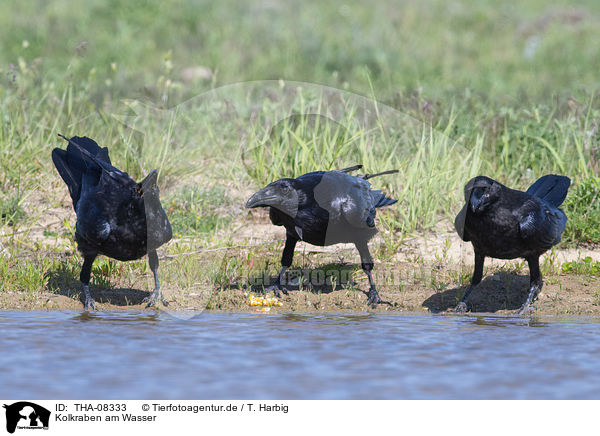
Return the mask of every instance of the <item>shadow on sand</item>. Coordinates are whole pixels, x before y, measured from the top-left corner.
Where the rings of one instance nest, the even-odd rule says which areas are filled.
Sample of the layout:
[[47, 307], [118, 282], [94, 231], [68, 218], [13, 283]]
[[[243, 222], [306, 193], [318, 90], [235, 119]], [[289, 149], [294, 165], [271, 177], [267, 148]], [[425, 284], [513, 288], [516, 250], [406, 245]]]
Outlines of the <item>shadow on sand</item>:
[[[119, 306], [141, 305], [144, 298], [148, 297], [152, 291], [129, 288], [109, 288], [95, 285], [91, 282], [90, 287], [91, 296], [97, 303]], [[61, 268], [62, 269], [51, 270], [47, 272], [46, 277], [48, 281], [48, 289], [55, 294], [78, 300], [83, 304], [83, 298], [82, 285], [78, 277], [73, 275], [71, 271]]]
[[[513, 273], [500, 272], [486, 277], [482, 282], [475, 287], [471, 293], [467, 302], [471, 312], [496, 312], [502, 310], [518, 310], [522, 305], [526, 301], [529, 289], [529, 275], [516, 275]], [[441, 312], [454, 309], [457, 304], [468, 288], [468, 285], [437, 292], [432, 295], [421, 304], [434, 313]]]

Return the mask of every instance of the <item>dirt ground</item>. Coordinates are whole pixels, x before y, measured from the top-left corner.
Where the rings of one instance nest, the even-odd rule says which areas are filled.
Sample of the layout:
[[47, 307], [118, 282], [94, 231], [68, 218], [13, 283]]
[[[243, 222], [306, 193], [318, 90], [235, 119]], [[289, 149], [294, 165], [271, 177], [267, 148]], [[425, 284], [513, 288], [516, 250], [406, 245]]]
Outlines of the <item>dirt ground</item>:
[[[384, 302], [375, 309], [367, 307], [366, 286], [339, 289], [334, 291], [330, 288], [317, 291], [295, 289], [290, 286], [288, 294], [279, 299], [281, 306], [266, 306], [269, 313], [290, 312], [330, 312], [361, 311], [384, 312], [421, 311], [435, 313], [452, 310], [460, 296], [466, 290], [466, 286], [450, 286], [442, 290], [437, 290], [420, 285], [407, 283], [402, 289], [383, 288], [379, 292]], [[544, 287], [535, 304], [536, 314], [600, 315], [600, 279], [596, 278], [566, 275], [554, 275], [546, 278]], [[469, 299], [473, 312], [511, 313], [520, 307], [527, 297], [528, 275], [499, 272], [489, 276], [474, 290]], [[263, 306], [250, 306], [248, 290], [234, 289], [223, 290], [213, 296], [209, 291], [190, 293], [184, 296], [171, 294], [167, 288], [164, 293], [169, 303], [167, 309], [175, 311], [195, 311], [210, 310], [240, 312], [263, 312]], [[70, 296], [45, 292], [33, 298], [19, 292], [5, 292], [0, 295], [0, 310], [82, 310], [79, 293], [74, 289]], [[113, 289], [96, 289], [92, 291], [98, 310], [104, 311], [130, 309], [138, 310], [146, 309], [142, 301], [150, 292], [142, 290], [117, 288]], [[259, 296], [260, 292], [249, 292]]]
[[[353, 244], [340, 244], [329, 247], [317, 247], [300, 242], [295, 251], [293, 267], [287, 286], [289, 293], [278, 300], [278, 305], [254, 306], [250, 304], [250, 295], [262, 296], [264, 279], [272, 282], [274, 277], [240, 277], [217, 290], [200, 281], [190, 288], [177, 286], [167, 277], [177, 277], [179, 266], [176, 255], [168, 255], [168, 246], [159, 249], [162, 290], [170, 304], [166, 309], [176, 312], [211, 310], [237, 312], [387, 312], [426, 312], [437, 313], [452, 310], [466, 290], [472, 274], [473, 254], [471, 245], [460, 240], [449, 222], [441, 222], [438, 232], [405, 237], [396, 247], [386, 246], [385, 241], [398, 240], [399, 236], [381, 232], [369, 243], [375, 262], [374, 278], [383, 302], [375, 310], [366, 305], [368, 282], [360, 268], [358, 254]], [[544, 286], [534, 305], [536, 314], [600, 315], [600, 277], [591, 275], [563, 274], [561, 268], [562, 263], [590, 257], [595, 261], [600, 261], [600, 250], [593, 248], [559, 249], [546, 253], [541, 259]], [[263, 261], [266, 255], [276, 256], [268, 269], [273, 273], [279, 269], [279, 257], [283, 246], [269, 247], [275, 241], [284, 241], [285, 229], [269, 224], [268, 211], [259, 209], [240, 214], [229, 233], [218, 237], [229, 238], [235, 249], [206, 253], [203, 259], [186, 259], [199, 271], [208, 263], [215, 265], [227, 256], [231, 259], [244, 259], [247, 264]], [[528, 294], [529, 274], [526, 262], [522, 260], [506, 261], [487, 258], [484, 279], [472, 293], [468, 301], [473, 312], [512, 313], [521, 307]], [[76, 276], [54, 278], [48, 290], [37, 292], [4, 291], [0, 293], [0, 310], [82, 310], [81, 285]], [[142, 302], [152, 288], [151, 273], [147, 271], [132, 281], [119, 281], [111, 288], [92, 286], [91, 291], [98, 310], [148, 310]], [[46, 213], [46, 221], [29, 230], [29, 237], [40, 242], [42, 247], [49, 239], [43, 235], [45, 230], [65, 231], [62, 220], [72, 218], [68, 200]], [[303, 280], [293, 280], [294, 274], [303, 276]], [[234, 275], [247, 268], [245, 263]]]
[[[205, 310], [233, 312], [266, 312], [270, 313], [293, 312], [426, 312], [437, 313], [452, 310], [467, 288], [472, 270], [471, 247], [454, 240], [454, 236], [449, 233], [428, 238], [417, 238], [404, 244], [400, 253], [389, 256], [389, 260], [376, 262], [374, 277], [383, 303], [373, 310], [366, 305], [368, 282], [357, 261], [358, 257], [352, 246], [320, 247], [299, 244], [294, 265], [302, 263], [301, 258], [310, 259], [313, 267], [290, 272], [286, 286], [289, 293], [278, 300], [278, 304], [250, 305], [251, 295], [260, 297], [264, 288], [261, 276], [249, 277], [217, 291], [201, 286], [184, 290], [171, 287], [163, 280], [163, 293], [170, 303], [166, 310], [177, 312], [195, 312]], [[562, 250], [546, 255], [540, 263], [548, 265], [550, 256], [553, 262], [544, 276], [544, 286], [534, 305], [536, 314], [569, 315], [600, 315], [600, 277], [560, 273], [562, 261], [579, 259], [589, 255], [598, 260], [598, 252], [591, 250]], [[528, 268], [524, 261], [512, 261], [486, 260], [485, 278], [472, 293], [468, 301], [472, 312], [512, 313], [521, 307], [527, 296], [529, 283]], [[59, 283], [60, 292], [42, 292], [36, 295], [11, 291], [0, 293], [0, 310], [82, 310], [80, 284], [75, 278], [66, 283]], [[92, 293], [99, 311], [122, 310], [146, 310], [142, 300], [150, 294], [150, 282], [148, 286], [102, 288], [92, 285]], [[161, 268], [169, 268], [170, 259], [163, 258]], [[271, 226], [264, 229], [273, 236]], [[242, 255], [234, 252], [231, 256]], [[448, 237], [452, 242], [446, 243]]]

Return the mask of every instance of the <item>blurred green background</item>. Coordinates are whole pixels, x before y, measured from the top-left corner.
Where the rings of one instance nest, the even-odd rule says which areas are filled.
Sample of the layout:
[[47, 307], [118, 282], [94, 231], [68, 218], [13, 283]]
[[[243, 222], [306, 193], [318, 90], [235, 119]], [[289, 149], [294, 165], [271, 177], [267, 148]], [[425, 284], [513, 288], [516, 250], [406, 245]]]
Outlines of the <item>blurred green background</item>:
[[[212, 86], [240, 81], [283, 78], [346, 87], [356, 92], [370, 94], [369, 76], [378, 99], [392, 101], [396, 93], [417, 93], [432, 99], [472, 93], [494, 100], [513, 101], [548, 101], [556, 96], [581, 97], [597, 90], [600, 67], [600, 3], [593, 0], [565, 1], [419, 0], [358, 2], [280, 1], [158, 1], [94, 0], [83, 2], [34, 0], [30, 1], [4, 0], [0, 5], [0, 67], [3, 74], [2, 91], [4, 95], [12, 85], [11, 63], [15, 66], [18, 81], [22, 67], [19, 60], [43, 74], [44, 80], [61, 82], [67, 78], [87, 87], [97, 103], [109, 96], [152, 95], [161, 76], [185, 83], [180, 90], [182, 94], [193, 94]], [[199, 66], [210, 69], [194, 74], [187, 68]]]

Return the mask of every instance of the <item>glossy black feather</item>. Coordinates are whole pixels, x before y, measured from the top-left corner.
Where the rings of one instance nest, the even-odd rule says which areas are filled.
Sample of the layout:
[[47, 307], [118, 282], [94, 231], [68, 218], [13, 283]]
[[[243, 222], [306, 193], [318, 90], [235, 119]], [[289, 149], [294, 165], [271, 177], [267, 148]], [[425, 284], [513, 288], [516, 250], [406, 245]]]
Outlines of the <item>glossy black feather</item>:
[[84, 254], [102, 254], [115, 259], [124, 261], [138, 259], [147, 253], [148, 248], [154, 249], [170, 240], [172, 236], [171, 226], [158, 198], [158, 188], [154, 187], [147, 192], [142, 192], [139, 185], [127, 174], [112, 166], [107, 149], [99, 147], [92, 139], [85, 137], [72, 137], [66, 150], [55, 148], [52, 153], [53, 161], [59, 173], [69, 188], [77, 216], [75, 237], [80, 251]]
[[570, 180], [568, 177], [555, 175], [546, 175], [537, 180], [532, 186], [527, 189], [526, 193], [542, 199], [555, 207], [559, 207], [563, 202], [566, 197], [570, 184]]
[[71, 138], [66, 150], [55, 148], [52, 152], [52, 156], [53, 162], [60, 175], [67, 185], [73, 202], [73, 206], [75, 209], [80, 196], [82, 180], [84, 173], [88, 178], [92, 178], [96, 184], [100, 177], [101, 167], [87, 156], [88, 154], [97, 158], [105, 162], [110, 166], [110, 161], [107, 148], [100, 148], [96, 142], [89, 138], [76, 136]]
[[[373, 224], [362, 227], [348, 221], [342, 217], [333, 219], [328, 211], [328, 205], [320, 204], [315, 195], [315, 190], [323, 181], [323, 177], [328, 171], [318, 171], [305, 174], [295, 179], [288, 179], [298, 194], [298, 214], [293, 218], [275, 208], [272, 208], [271, 217], [273, 224], [285, 226], [289, 234], [295, 234], [303, 241], [319, 246], [330, 245], [338, 243], [353, 242], [359, 239], [369, 241], [377, 232]], [[387, 197], [380, 191], [369, 191], [374, 195], [375, 207], [380, 207], [393, 204], [397, 201]], [[375, 220], [375, 210], [370, 216], [371, 220]], [[302, 234], [301, 238], [298, 233]]]
[[[467, 202], [455, 220], [455, 226], [460, 236], [466, 241], [471, 241], [478, 252], [485, 256], [503, 259], [512, 259], [534, 255], [539, 256], [553, 246], [559, 243], [566, 224], [567, 218], [564, 212], [541, 198], [526, 192], [511, 189], [495, 181], [491, 181], [499, 187], [498, 197], [483, 213], [474, 213]], [[544, 189], [542, 192], [554, 199], [567, 196], [563, 190], [565, 185], [561, 182], [560, 189], [550, 190]], [[535, 187], [534, 192], [540, 192], [539, 188], [546, 185], [537, 181], [530, 190]]]
[[465, 303], [471, 291], [482, 279], [484, 261], [485, 257], [504, 259], [523, 258], [527, 260], [530, 270], [530, 289], [528, 297], [519, 313], [527, 313], [533, 300], [542, 287], [542, 280], [539, 265], [539, 256], [560, 242], [567, 220], [566, 214], [557, 207], [565, 200], [570, 182], [569, 178], [562, 176], [548, 175], [539, 179], [525, 192], [511, 189], [488, 177], [480, 176], [470, 180], [465, 187], [465, 205], [455, 218], [455, 227], [462, 240], [472, 242], [475, 256], [475, 267], [471, 284], [457, 307], [456, 311], [464, 311], [467, 307]]
[[314, 245], [323, 246], [346, 242], [354, 243], [361, 257], [361, 265], [368, 277], [370, 285], [367, 303], [374, 307], [381, 301], [372, 276], [373, 262], [368, 247], [368, 242], [377, 232], [375, 225], [376, 208], [396, 203], [381, 192], [370, 189], [369, 178], [392, 173], [388, 171], [370, 175], [352, 176], [347, 173], [359, 169], [360, 165], [335, 171], [318, 171], [305, 174], [295, 179], [288, 178], [275, 181], [254, 194], [246, 203], [246, 207], [270, 207], [269, 214], [272, 224], [286, 227], [286, 241], [281, 260], [282, 268], [272, 288], [278, 296], [283, 274], [292, 264], [294, 249], [299, 239]]
[[288, 235], [296, 239], [305, 241], [314, 245], [322, 246], [326, 245], [326, 235], [329, 223], [329, 213], [323, 208], [319, 206], [314, 197], [314, 187], [318, 185], [322, 178], [323, 172], [312, 172], [299, 177], [296, 179], [288, 179], [298, 196], [298, 207], [297, 214], [293, 216], [275, 207], [270, 207], [270, 216], [271, 222], [275, 225], [285, 227]]

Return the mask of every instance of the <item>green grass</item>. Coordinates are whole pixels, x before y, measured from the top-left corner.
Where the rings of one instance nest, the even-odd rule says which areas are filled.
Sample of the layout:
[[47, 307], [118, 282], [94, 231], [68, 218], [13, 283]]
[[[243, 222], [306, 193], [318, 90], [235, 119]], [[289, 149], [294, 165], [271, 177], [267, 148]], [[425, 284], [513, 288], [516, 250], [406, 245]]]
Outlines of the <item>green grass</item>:
[[42, 289], [46, 288], [48, 284], [48, 272], [61, 263], [56, 259], [49, 258], [39, 253], [37, 253], [27, 259], [20, 259], [13, 255], [4, 252], [0, 254], [0, 276], [2, 280], [0, 284], [0, 292], [22, 292], [34, 296]]
[[564, 236], [564, 240], [570, 243], [585, 242], [593, 244], [600, 244], [600, 178], [594, 177], [589, 177], [581, 181], [576, 187], [572, 188], [565, 202], [564, 210], [569, 219], [566, 228]]
[[[400, 201], [377, 216], [386, 236], [382, 249], [389, 257], [400, 250], [405, 236], [448, 226], [459, 209], [466, 180], [484, 173], [514, 188], [525, 189], [543, 174], [560, 173], [574, 181], [563, 207], [569, 218], [563, 241], [569, 245], [600, 243], [600, 104], [598, 76], [600, 64], [600, 4], [592, 0], [556, 1], [551, 8], [542, 0], [511, 1], [498, 5], [491, 0], [376, 1], [368, 5], [354, 0], [344, 3], [307, 1], [299, 8], [262, 0], [235, 2], [93, 0], [75, 8], [68, 0], [19, 2], [11, 0], [0, 3], [0, 242], [14, 254], [20, 253], [38, 267], [41, 247], [57, 256], [76, 252], [72, 240], [74, 217], [71, 209], [54, 219], [66, 224], [50, 228], [46, 219], [68, 202], [68, 193], [49, 160], [52, 147], [65, 145], [56, 134], [91, 136], [109, 148], [113, 163], [139, 181], [152, 168], [159, 168], [162, 197], [180, 243], [170, 245], [169, 253], [182, 253], [206, 247], [235, 245], [230, 230], [246, 225], [243, 205], [248, 193], [278, 178], [363, 163], [366, 173], [398, 167], [400, 173], [371, 181]], [[122, 263], [100, 262], [94, 268], [98, 286], [118, 286], [121, 274], [148, 274], [144, 261], [121, 270]], [[7, 265], [17, 265], [12, 257], [0, 272], [19, 290], [49, 285], [24, 263], [14, 274]], [[210, 266], [210, 282], [222, 287], [233, 281], [241, 266], [221, 253]], [[197, 282], [192, 260], [179, 265], [188, 286]], [[79, 268], [74, 263], [61, 272], [56, 264], [50, 269], [66, 279]], [[191, 67], [205, 68], [195, 78]]]
[[590, 257], [588, 256], [578, 261], [564, 262], [561, 268], [563, 273], [578, 274], [583, 274], [595, 276], [600, 276], [600, 261], [595, 261]]
[[226, 208], [230, 203], [227, 193], [225, 189], [217, 186], [207, 189], [197, 186], [186, 186], [169, 198], [165, 198], [165, 203], [175, 237], [190, 236], [195, 236], [208, 233], [215, 232], [228, 224], [232, 220], [226, 214], [215, 212], [215, 210]]
[[21, 199], [19, 193], [16, 193], [11, 196], [5, 199], [0, 199], [0, 216], [1, 222], [7, 225], [12, 226], [25, 217], [26, 213], [21, 205]]

